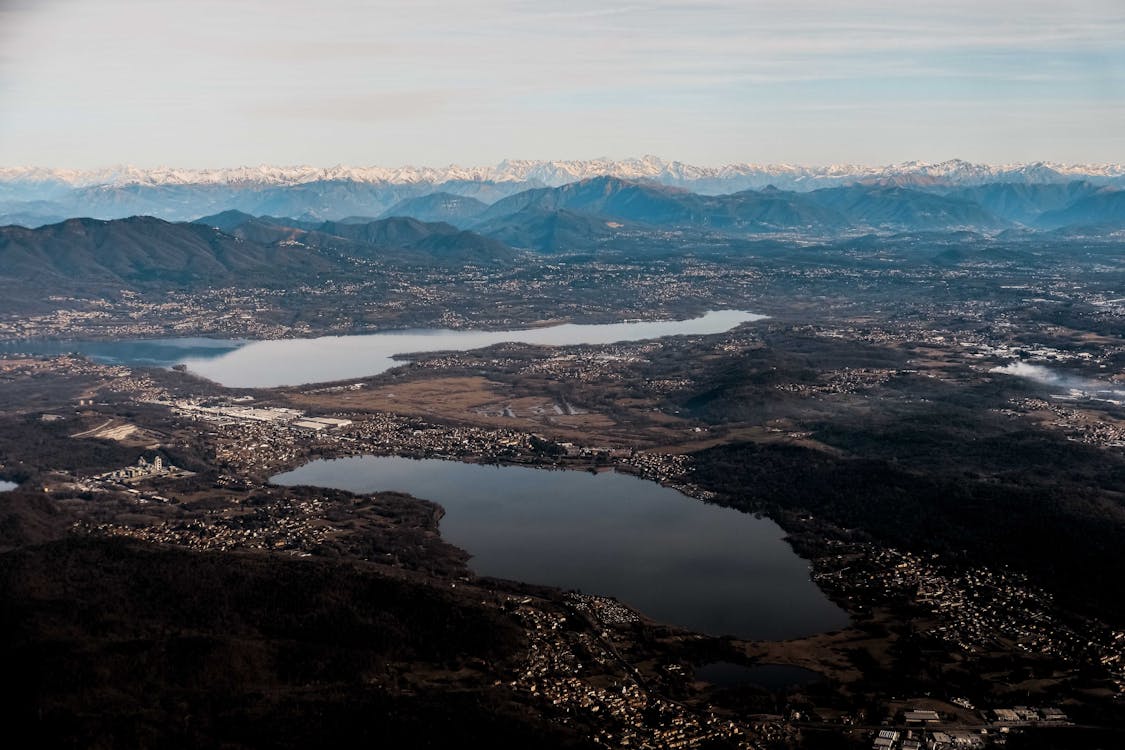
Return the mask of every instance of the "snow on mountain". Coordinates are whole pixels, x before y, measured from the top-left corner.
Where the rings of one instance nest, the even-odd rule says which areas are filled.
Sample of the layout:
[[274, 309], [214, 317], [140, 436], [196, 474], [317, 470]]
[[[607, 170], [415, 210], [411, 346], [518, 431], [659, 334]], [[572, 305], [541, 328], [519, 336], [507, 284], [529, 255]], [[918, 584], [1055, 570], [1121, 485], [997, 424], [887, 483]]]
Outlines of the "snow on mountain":
[[0, 167], [0, 184], [14, 188], [67, 189], [88, 187], [183, 186], [269, 187], [298, 185], [319, 182], [347, 182], [386, 185], [438, 185], [461, 182], [525, 183], [530, 185], [555, 186], [603, 175], [690, 188], [698, 192], [726, 192], [774, 185], [780, 188], [804, 190], [863, 182], [965, 186], [997, 182], [1043, 183], [1085, 179], [1099, 183], [1125, 179], [1125, 164], [1093, 164], [1069, 165], [1046, 162], [999, 165], [976, 164], [957, 159], [936, 163], [914, 161], [882, 166], [843, 164], [819, 166], [739, 163], [709, 168], [647, 156], [620, 160], [602, 159], [567, 161], [506, 160], [493, 167], [429, 167], [275, 166], [267, 165], [209, 169], [145, 168], [118, 166], [92, 170], [57, 169], [37, 167]]

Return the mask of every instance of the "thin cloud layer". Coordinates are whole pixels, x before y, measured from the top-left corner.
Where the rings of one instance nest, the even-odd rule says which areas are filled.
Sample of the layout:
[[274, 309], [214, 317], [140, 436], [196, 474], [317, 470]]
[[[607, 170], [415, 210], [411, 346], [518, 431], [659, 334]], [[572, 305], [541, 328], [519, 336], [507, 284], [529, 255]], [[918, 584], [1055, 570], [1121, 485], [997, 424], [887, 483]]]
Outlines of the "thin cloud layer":
[[961, 157], [981, 161], [1125, 161], [1125, 6], [1116, 1], [1048, 2], [712, 2], [554, 3], [487, 0], [478, 3], [243, 0], [234, 2], [111, 0], [20, 2], [0, 4], [0, 162], [90, 166], [120, 161], [194, 166], [243, 162], [394, 163], [494, 162], [506, 157], [578, 158], [651, 152], [700, 163], [739, 161], [874, 162]]

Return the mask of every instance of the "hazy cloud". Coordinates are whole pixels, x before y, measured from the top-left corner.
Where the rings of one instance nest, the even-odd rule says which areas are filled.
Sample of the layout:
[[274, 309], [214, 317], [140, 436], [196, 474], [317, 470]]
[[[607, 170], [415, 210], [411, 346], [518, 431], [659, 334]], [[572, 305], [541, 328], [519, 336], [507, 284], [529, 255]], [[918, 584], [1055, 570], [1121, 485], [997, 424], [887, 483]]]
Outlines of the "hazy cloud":
[[1003, 366], [992, 367], [989, 372], [1021, 377], [1054, 388], [1074, 389], [1089, 392], [1109, 392], [1118, 397], [1125, 395], [1125, 389], [1118, 389], [1117, 384], [1079, 376], [1043, 366], [1020, 361], [1016, 361]]
[[[549, 157], [626, 156], [643, 149], [690, 161], [894, 161], [906, 159], [1125, 161], [1125, 5], [1118, 0], [989, 0], [856, 0], [634, 1], [613, 5], [587, 0], [567, 3], [513, 0], [391, 2], [350, 0], [0, 0], [0, 163], [27, 162], [92, 166], [110, 161], [216, 164], [246, 161], [250, 153], [269, 161], [373, 162], [372, 143], [392, 145], [399, 162], [492, 162], [508, 156]], [[1020, 133], [1002, 138], [995, 126], [1019, 120]], [[841, 113], [831, 120], [809, 121], [815, 111]]]
[[322, 96], [314, 94], [307, 97], [263, 102], [248, 105], [246, 109], [251, 115], [272, 118], [282, 117], [331, 121], [346, 120], [373, 123], [389, 120], [410, 119], [437, 115], [446, 108], [452, 98], [451, 92], [427, 91], [409, 92], [388, 92], [347, 96]]

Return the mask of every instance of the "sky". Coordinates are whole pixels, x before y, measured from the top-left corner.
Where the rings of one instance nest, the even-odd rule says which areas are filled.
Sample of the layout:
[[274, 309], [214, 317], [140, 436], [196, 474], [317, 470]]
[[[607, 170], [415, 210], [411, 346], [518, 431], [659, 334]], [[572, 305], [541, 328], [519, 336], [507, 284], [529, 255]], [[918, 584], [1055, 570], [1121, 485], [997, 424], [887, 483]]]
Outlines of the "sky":
[[959, 158], [980, 162], [1125, 162], [1125, 0], [712, 0], [677, 2], [426, 0], [399, 2], [347, 0], [0, 0], [0, 164], [87, 168], [113, 165], [211, 167], [257, 164], [370, 165], [493, 165], [504, 159], [576, 159], [654, 155], [700, 165], [732, 163], [877, 164]]

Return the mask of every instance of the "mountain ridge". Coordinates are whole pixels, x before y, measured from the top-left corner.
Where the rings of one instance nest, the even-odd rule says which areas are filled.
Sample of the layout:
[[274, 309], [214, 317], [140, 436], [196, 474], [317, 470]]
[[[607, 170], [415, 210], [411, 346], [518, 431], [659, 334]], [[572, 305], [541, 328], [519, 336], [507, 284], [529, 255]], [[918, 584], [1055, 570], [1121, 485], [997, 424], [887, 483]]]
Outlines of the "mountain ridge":
[[691, 183], [757, 181], [764, 188], [770, 181], [823, 186], [906, 176], [925, 178], [949, 185], [983, 184], [990, 182], [1047, 183], [1087, 178], [1097, 182], [1125, 179], [1125, 163], [1070, 164], [1046, 161], [999, 164], [975, 163], [959, 159], [936, 162], [911, 161], [882, 165], [869, 165], [848, 163], [821, 165], [740, 162], [706, 167], [647, 155], [641, 158], [572, 160], [505, 160], [494, 166], [354, 166], [266, 165], [213, 168], [136, 167], [128, 164], [87, 170], [28, 166], [0, 166], [0, 185], [79, 187], [143, 185], [288, 186], [318, 182], [344, 181], [371, 184], [440, 184], [459, 181], [504, 183], [515, 182], [556, 186], [601, 175], [657, 181], [663, 184], [685, 186]]
[[73, 283], [160, 287], [208, 284], [259, 284], [282, 287], [326, 273], [342, 278], [361, 278], [369, 272], [362, 264], [365, 259], [417, 266], [506, 263], [517, 253], [499, 241], [441, 223], [428, 223], [406, 218], [351, 225], [327, 223], [311, 226], [301, 222], [230, 211], [195, 222], [169, 222], [155, 217], [141, 216], [110, 220], [76, 218], [34, 229], [12, 226], [0, 227], [0, 284], [38, 284], [40, 289], [62, 289]]
[[[627, 231], [682, 229], [740, 237], [769, 234], [827, 237], [838, 233], [971, 230], [985, 233], [1020, 228], [1051, 231], [1069, 226], [1106, 227], [1125, 222], [1125, 182], [1121, 186], [1078, 180], [1043, 183], [990, 183], [953, 189], [936, 189], [930, 179], [871, 180], [799, 190], [773, 185], [715, 194], [649, 180], [600, 175], [555, 186], [531, 186], [526, 183], [460, 183], [460, 187], [383, 185], [348, 182], [319, 182], [241, 190], [229, 187], [172, 185], [76, 188], [64, 202], [38, 201], [12, 205], [0, 201], [0, 225], [46, 226], [68, 216], [110, 219], [149, 215], [170, 221], [196, 221], [198, 216], [233, 218], [242, 227], [246, 217], [257, 217], [255, 238], [262, 239], [277, 233], [269, 217], [294, 217], [272, 222], [313, 234], [317, 246], [350, 240], [365, 246], [392, 225], [375, 226], [376, 222], [410, 218], [425, 224], [435, 252], [447, 243], [456, 252], [474, 245], [481, 258], [500, 255], [505, 248], [485, 241], [480, 232], [454, 238], [454, 234], [486, 225], [493, 238], [553, 252], [584, 235], [593, 245], [608, 237], [606, 220], [630, 227]], [[511, 217], [514, 227], [502, 227], [504, 217]]]

